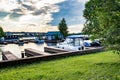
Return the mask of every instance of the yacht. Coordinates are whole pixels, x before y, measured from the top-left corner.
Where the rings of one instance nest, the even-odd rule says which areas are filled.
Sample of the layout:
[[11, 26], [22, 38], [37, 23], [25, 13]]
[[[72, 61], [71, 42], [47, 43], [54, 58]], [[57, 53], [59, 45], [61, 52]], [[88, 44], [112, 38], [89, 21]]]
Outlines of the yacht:
[[84, 40], [83, 40], [82, 36], [78, 35], [71, 35], [73, 36], [68, 36], [64, 42], [58, 43], [57, 42], [57, 47], [63, 49], [67, 50], [74, 51], [84, 50], [85, 48], [84, 44]]

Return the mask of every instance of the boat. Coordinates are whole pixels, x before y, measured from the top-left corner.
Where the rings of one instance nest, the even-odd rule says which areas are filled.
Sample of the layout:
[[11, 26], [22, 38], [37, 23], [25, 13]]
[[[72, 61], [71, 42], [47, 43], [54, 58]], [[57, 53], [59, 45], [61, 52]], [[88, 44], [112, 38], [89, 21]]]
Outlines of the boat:
[[24, 42], [22, 41], [20, 41], [18, 42], [19, 46], [23, 46], [24, 44]]
[[65, 40], [45, 40], [46, 43], [52, 43], [63, 42]]
[[37, 39], [37, 40], [34, 41], [39, 44], [44, 43], [44, 40]]
[[0, 45], [1, 44], [7, 45], [8, 43], [5, 41], [0, 41]]
[[95, 39], [91, 44], [92, 47], [97, 47], [101, 46], [101, 41], [99, 39]]
[[22, 41], [25, 43], [30, 43], [27, 41]]
[[84, 40], [84, 46], [87, 47], [91, 47], [91, 44], [94, 43], [90, 40]]
[[57, 48], [59, 48], [71, 51], [75, 51], [84, 50], [85, 48], [83, 38], [80, 37], [82, 36], [71, 35], [73, 36], [68, 36], [64, 42], [58, 43], [57, 44]]

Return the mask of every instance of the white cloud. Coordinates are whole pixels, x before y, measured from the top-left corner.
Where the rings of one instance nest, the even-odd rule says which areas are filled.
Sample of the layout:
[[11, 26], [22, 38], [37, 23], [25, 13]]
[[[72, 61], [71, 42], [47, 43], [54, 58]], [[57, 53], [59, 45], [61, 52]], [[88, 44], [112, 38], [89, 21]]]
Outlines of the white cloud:
[[84, 3], [84, 4], [90, 0], [77, 0], [77, 2]]
[[82, 24], [76, 24], [78, 25], [73, 25], [69, 26], [68, 30], [69, 30], [70, 33], [80, 33], [84, 27], [84, 25]]
[[[67, 0], [19, 0], [20, 1], [22, 2], [18, 2], [18, 0], [6, 0], [0, 0], [0, 12], [8, 12], [9, 14], [2, 19], [0, 20], [0, 24], [4, 29], [6, 31], [33, 31], [33, 32], [37, 31], [42, 32], [58, 30], [57, 27], [58, 26], [52, 26], [48, 24], [53, 20], [52, 14], [61, 11], [59, 10], [59, 6], [56, 4], [63, 2]], [[78, 5], [80, 5], [84, 6], [84, 4], [89, 0], [76, 0], [77, 4], [70, 4], [73, 5], [75, 9], [73, 9], [72, 13], [76, 15], [77, 16], [73, 17], [68, 21], [66, 21], [71, 23], [77, 20], [85, 21], [84, 20], [84, 19], [81, 15], [82, 11], [85, 8]], [[76, 23], [78, 24], [70, 25], [69, 24], [69, 29], [68, 29], [70, 33], [76, 33], [81, 32], [81, 31], [83, 28], [84, 27], [83, 24], [79, 23], [81, 24]], [[15, 19], [15, 20], [12, 19], [16, 18]], [[81, 9], [82, 9], [82, 10], [78, 10]]]
[[[5, 12], [9, 12], [10, 14], [4, 17], [3, 20], [0, 20], [0, 24], [4, 29], [6, 31], [46, 31], [50, 29], [50, 28], [54, 30], [58, 30], [56, 28], [52, 27], [49, 25], [47, 24], [49, 23], [53, 20], [52, 15], [52, 13], [59, 12], [59, 6], [56, 4], [59, 3], [66, 1], [64, 0], [19, 0], [19, 3], [18, 0], [0, 0], [0, 11], [3, 12], [1, 11]], [[15, 20], [12, 19], [16, 18], [15, 19]]]
[[[68, 26], [68, 29], [69, 33], [78, 33], [82, 32], [83, 28], [84, 28], [84, 24], [74, 24], [76, 25], [72, 25]], [[58, 30], [57, 26], [51, 26], [53, 27], [50, 26], [45, 30], [50, 31], [54, 31], [54, 30], [58, 31]]]
[[16, 4], [10, 4], [8, 0], [0, 0], [0, 11], [4, 11], [11, 12], [9, 11], [18, 7], [18, 5]]

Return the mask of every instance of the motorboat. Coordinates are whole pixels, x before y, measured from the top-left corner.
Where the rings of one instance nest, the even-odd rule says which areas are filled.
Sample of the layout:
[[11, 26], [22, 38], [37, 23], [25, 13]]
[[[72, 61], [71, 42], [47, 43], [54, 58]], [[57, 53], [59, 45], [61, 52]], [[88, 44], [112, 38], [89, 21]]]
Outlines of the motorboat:
[[95, 39], [91, 44], [91, 46], [96, 47], [102, 46], [101, 45], [101, 41], [99, 39]]
[[64, 42], [58, 43], [57, 42], [57, 47], [62, 49], [74, 51], [84, 50], [85, 49], [83, 37], [82, 39], [81, 36], [76, 35], [78, 36], [74, 35], [71, 35], [73, 36], [68, 36]]
[[39, 44], [44, 43], [44, 40], [40, 40], [38, 39], [34, 41]]
[[22, 41], [20, 41], [18, 42], [19, 46], [23, 46], [24, 44], [24, 42]]
[[94, 43], [90, 40], [83, 40], [84, 42], [84, 46], [87, 47], [91, 47], [92, 45], [90, 44]]

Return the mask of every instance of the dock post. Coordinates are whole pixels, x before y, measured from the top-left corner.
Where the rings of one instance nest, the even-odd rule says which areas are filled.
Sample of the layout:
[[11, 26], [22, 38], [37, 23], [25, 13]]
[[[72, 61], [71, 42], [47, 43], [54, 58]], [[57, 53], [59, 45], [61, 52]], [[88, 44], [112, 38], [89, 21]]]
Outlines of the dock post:
[[3, 60], [2, 53], [1, 51], [0, 53], [0, 61], [2, 61]]
[[24, 58], [25, 56], [25, 55], [24, 51], [21, 51], [21, 58]]

